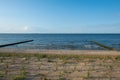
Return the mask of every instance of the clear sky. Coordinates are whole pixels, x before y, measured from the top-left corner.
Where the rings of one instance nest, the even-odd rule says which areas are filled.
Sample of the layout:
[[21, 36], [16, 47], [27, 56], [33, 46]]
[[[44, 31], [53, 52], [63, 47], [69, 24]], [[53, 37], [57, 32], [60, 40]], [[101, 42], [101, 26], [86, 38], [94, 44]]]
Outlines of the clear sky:
[[0, 0], [0, 33], [120, 33], [120, 0]]

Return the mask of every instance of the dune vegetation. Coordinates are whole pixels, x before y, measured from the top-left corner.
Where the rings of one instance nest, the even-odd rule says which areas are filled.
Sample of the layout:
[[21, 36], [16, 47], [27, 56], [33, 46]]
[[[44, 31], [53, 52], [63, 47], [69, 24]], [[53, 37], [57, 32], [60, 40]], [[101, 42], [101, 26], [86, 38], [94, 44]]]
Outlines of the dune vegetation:
[[102, 55], [101, 56], [95, 55], [82, 55], [62, 54], [37, 54], [36, 52], [36, 54], [12, 53], [0, 53], [0, 80], [116, 80], [120, 79], [120, 67], [120, 56], [116, 56]]

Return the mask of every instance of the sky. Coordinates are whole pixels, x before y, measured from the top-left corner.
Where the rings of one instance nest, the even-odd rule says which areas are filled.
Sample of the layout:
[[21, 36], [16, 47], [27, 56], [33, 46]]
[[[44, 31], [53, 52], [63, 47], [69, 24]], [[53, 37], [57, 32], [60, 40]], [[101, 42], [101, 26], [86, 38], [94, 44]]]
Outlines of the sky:
[[120, 33], [120, 0], [0, 0], [0, 33]]

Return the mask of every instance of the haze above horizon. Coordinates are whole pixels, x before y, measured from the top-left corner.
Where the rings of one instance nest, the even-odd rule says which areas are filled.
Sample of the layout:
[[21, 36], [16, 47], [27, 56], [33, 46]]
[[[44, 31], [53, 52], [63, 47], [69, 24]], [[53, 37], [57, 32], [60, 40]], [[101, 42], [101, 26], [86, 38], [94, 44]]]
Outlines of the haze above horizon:
[[120, 0], [0, 0], [0, 33], [120, 33]]

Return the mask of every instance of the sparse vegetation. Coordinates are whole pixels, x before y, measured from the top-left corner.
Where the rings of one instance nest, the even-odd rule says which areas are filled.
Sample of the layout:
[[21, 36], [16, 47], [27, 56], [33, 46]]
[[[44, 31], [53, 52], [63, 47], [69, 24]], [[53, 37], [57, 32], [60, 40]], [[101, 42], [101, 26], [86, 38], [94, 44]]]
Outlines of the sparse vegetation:
[[15, 76], [16, 77], [12, 80], [25, 80], [25, 76], [23, 75], [19, 75]]
[[[77, 78], [79, 80], [79, 78], [85, 80], [93, 79], [91, 80], [97, 80], [97, 76], [99, 80], [100, 79], [107, 79], [105, 78], [113, 79], [111, 78], [117, 79], [120, 75], [119, 73], [115, 71], [115, 69], [119, 71], [120, 70], [119, 68], [120, 56], [116, 56], [102, 55], [101, 56], [95, 55], [79, 55], [69, 54], [71, 55], [65, 54], [29, 54], [7, 53], [0, 53], [0, 61], [1, 59], [0, 68], [0, 79], [11, 80], [24, 80], [28, 78], [30, 78], [36, 80], [72, 80]], [[15, 62], [13, 64], [13, 57], [14, 55], [14, 60]], [[105, 74], [106, 72], [106, 76]], [[112, 74], [113, 72], [114, 74]], [[115, 76], [113, 75], [115, 74]], [[99, 77], [100, 76], [102, 77]]]

